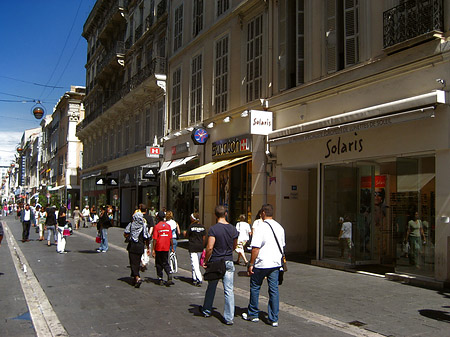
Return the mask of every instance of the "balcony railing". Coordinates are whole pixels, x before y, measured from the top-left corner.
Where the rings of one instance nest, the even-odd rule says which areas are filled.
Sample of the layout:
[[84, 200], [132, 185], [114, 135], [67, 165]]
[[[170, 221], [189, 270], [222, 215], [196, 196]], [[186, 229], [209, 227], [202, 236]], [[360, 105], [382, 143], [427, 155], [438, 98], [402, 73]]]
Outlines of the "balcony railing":
[[387, 48], [419, 36], [436, 31], [443, 32], [443, 0], [409, 0], [400, 5], [388, 10], [383, 13], [383, 47]]
[[141, 84], [148, 78], [157, 74], [166, 74], [167, 70], [167, 66], [166, 59], [161, 57], [157, 57], [152, 60], [151, 63], [142, 69], [134, 76], [127, 82], [123, 85], [121, 89], [111, 95], [101, 106], [97, 106], [90, 109], [90, 113], [77, 126], [77, 132], [81, 131], [84, 128], [98, 117], [101, 115], [117, 102]]
[[157, 9], [157, 19], [161, 18], [166, 12], [167, 10], [167, 0], [163, 0], [158, 4]]
[[98, 65], [98, 73], [101, 73], [106, 66], [111, 63], [112, 60], [117, 58], [117, 57], [121, 56], [123, 57], [125, 53], [125, 43], [122, 41], [116, 41], [116, 42], [115, 46], [108, 51], [100, 61]]
[[136, 41], [142, 36], [143, 32], [143, 27], [141, 23], [135, 30], [135, 40], [133, 41]]
[[151, 13], [146, 17], [145, 24], [145, 30], [147, 31], [152, 26], [154, 22], [154, 18], [153, 13]]
[[116, 0], [111, 3], [109, 7], [104, 13], [104, 14], [100, 16], [102, 19], [100, 23], [98, 23], [98, 28], [99, 26], [98, 32], [102, 32], [106, 26], [110, 24], [112, 19], [114, 15], [120, 11], [126, 10], [128, 6], [128, 0]]

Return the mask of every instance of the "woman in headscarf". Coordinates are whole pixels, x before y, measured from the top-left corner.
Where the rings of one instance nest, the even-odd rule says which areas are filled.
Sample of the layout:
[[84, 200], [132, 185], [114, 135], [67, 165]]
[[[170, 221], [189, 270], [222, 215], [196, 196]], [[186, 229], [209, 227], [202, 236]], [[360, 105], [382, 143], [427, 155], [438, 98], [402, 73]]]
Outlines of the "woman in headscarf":
[[141, 257], [144, 251], [144, 247], [146, 246], [148, 252], [149, 244], [149, 238], [150, 238], [146, 221], [142, 213], [137, 211], [132, 217], [133, 221], [129, 223], [125, 229], [124, 234], [125, 238], [129, 240], [127, 248], [129, 255], [129, 259], [131, 270], [131, 276], [133, 279], [133, 285], [137, 288], [139, 288], [142, 282], [139, 274]]

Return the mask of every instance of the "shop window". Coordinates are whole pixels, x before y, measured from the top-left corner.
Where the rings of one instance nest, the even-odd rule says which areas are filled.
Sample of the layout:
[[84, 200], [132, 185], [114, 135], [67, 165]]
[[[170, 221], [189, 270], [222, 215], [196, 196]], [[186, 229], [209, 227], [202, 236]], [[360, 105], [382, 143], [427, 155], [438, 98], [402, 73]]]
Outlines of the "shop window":
[[[324, 166], [323, 174], [324, 180], [323, 194], [322, 235], [323, 258], [351, 264], [377, 264], [392, 268], [399, 272], [418, 274], [432, 277], [434, 273], [435, 215], [435, 156], [389, 158], [346, 164]], [[338, 220], [341, 216], [351, 223], [351, 241], [338, 240], [342, 224]]]

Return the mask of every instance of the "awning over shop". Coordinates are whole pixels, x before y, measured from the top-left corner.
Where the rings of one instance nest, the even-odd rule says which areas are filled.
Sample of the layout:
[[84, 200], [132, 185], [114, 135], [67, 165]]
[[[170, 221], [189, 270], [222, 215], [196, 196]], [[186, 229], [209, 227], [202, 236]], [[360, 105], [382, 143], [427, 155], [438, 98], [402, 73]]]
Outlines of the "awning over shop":
[[65, 185], [59, 185], [61, 186], [49, 187], [48, 186], [48, 191], [56, 191], [65, 187]]
[[86, 173], [82, 174], [80, 177], [80, 179], [84, 180], [85, 179], [98, 176], [101, 174], [102, 174], [102, 170], [95, 170], [97, 171], [93, 171]]
[[192, 156], [190, 156], [178, 159], [163, 162], [163, 163], [158, 173], [161, 173], [170, 169], [173, 169], [179, 166], [184, 165], [189, 161], [198, 156], [196, 155]]
[[178, 178], [179, 181], [188, 181], [201, 179], [213, 173], [217, 170], [223, 167], [243, 161], [250, 158], [250, 155], [241, 157], [230, 159], [213, 162], [203, 165], [197, 168], [182, 174]]
[[429, 93], [411, 97], [361, 109], [340, 114], [276, 130], [268, 135], [268, 142], [274, 145], [279, 145], [296, 141], [303, 141], [327, 136], [377, 127], [390, 124], [430, 117], [436, 105], [448, 103], [447, 92], [440, 90], [436, 90]]

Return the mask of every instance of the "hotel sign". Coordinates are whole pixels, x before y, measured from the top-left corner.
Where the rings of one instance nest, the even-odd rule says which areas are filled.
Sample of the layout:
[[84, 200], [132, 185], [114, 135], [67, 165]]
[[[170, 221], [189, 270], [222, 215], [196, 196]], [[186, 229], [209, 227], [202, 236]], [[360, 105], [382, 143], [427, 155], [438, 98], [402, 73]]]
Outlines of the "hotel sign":
[[251, 135], [242, 135], [244, 136], [239, 136], [221, 140], [212, 143], [212, 155], [213, 159], [223, 158], [230, 157], [235, 157], [243, 155], [251, 154], [252, 150], [252, 140]]

